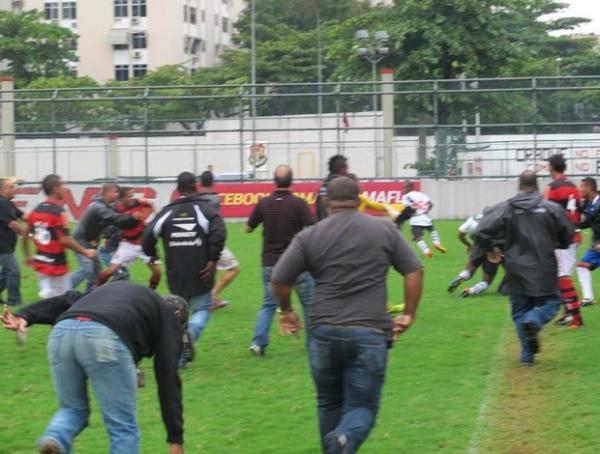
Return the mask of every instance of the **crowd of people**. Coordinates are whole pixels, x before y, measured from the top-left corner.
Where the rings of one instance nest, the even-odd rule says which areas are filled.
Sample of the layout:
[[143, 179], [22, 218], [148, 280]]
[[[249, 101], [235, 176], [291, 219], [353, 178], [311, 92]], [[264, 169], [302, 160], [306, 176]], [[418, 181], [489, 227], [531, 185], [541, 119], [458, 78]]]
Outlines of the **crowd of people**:
[[[139, 453], [139, 434], [136, 417], [136, 387], [143, 378], [136, 367], [142, 357], [153, 357], [160, 404], [170, 453], [183, 453], [183, 413], [179, 371], [195, 358], [194, 346], [206, 328], [215, 309], [230, 304], [219, 295], [240, 274], [240, 262], [225, 245], [227, 234], [211, 170], [199, 176], [183, 171], [177, 178], [178, 197], [157, 212], [150, 200], [135, 198], [132, 189], [108, 182], [85, 211], [72, 237], [63, 204], [63, 183], [58, 175], [48, 175], [41, 183], [47, 199], [26, 215], [13, 204], [14, 182], [0, 178], [0, 290], [8, 290], [7, 306], [21, 306], [19, 266], [14, 254], [18, 236], [23, 236], [25, 262], [37, 272], [40, 302], [11, 311], [6, 306], [1, 318], [5, 328], [15, 330], [23, 340], [27, 330], [33, 324], [53, 324], [47, 353], [60, 406], [38, 443], [40, 453], [70, 453], [74, 438], [87, 426], [89, 407], [86, 384], [89, 379], [100, 404], [113, 453]], [[429, 215], [434, 203], [410, 181], [405, 183], [402, 204], [374, 203], [365, 197], [344, 156], [336, 155], [329, 161], [329, 174], [319, 191], [315, 215], [305, 201], [292, 194], [293, 170], [283, 164], [274, 170], [275, 191], [258, 202], [247, 221], [246, 232], [251, 233], [262, 225], [262, 283], [264, 295], [248, 351], [257, 358], [266, 355], [272, 318], [277, 311], [282, 335], [298, 335], [302, 326], [306, 326], [306, 344], [316, 391], [321, 446], [324, 453], [356, 453], [375, 424], [387, 365], [388, 349], [414, 322], [423, 287], [423, 265], [397, 228], [408, 220], [416, 246], [427, 260], [434, 256], [423, 235], [428, 231], [435, 251], [447, 253]], [[468, 248], [468, 263], [447, 288], [450, 293], [483, 268], [483, 280], [459, 294], [464, 297], [485, 292], [490, 286], [502, 263], [506, 271], [501, 287], [509, 297], [516, 329], [521, 345], [521, 365], [532, 366], [540, 349], [539, 331], [556, 316], [562, 303], [565, 313], [558, 322], [574, 329], [583, 325], [580, 307], [593, 303], [591, 273], [600, 263], [600, 200], [595, 179], [584, 178], [579, 189], [565, 177], [566, 162], [560, 154], [549, 159], [553, 181], [542, 195], [535, 172], [522, 173], [517, 195], [468, 219], [459, 229], [459, 240]], [[390, 266], [404, 277], [404, 307], [401, 315], [391, 316], [387, 301], [386, 278]], [[138, 258], [148, 266], [150, 276], [147, 288], [127, 281], [129, 265]], [[593, 245], [578, 263], [575, 258], [581, 239], [580, 228], [593, 228]], [[70, 275], [66, 257], [67, 248], [77, 254], [79, 269]], [[571, 276], [576, 266], [585, 298], [580, 304]], [[164, 270], [170, 295], [162, 296], [155, 292]], [[291, 305], [291, 291], [296, 290], [304, 313], [300, 317]], [[367, 209], [385, 212], [390, 220], [384, 222], [362, 212]], [[117, 382], [122, 392], [110, 392]]]

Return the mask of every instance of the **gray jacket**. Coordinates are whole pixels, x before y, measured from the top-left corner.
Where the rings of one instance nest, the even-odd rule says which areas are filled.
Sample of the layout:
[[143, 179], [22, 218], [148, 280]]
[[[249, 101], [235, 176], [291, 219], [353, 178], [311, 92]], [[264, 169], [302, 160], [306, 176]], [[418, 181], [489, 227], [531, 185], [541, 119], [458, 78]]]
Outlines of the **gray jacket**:
[[539, 192], [522, 192], [512, 198], [493, 207], [483, 218], [473, 236], [477, 245], [487, 251], [497, 245], [503, 250], [506, 273], [506, 292], [516, 294], [524, 294], [530, 296], [543, 296], [557, 293], [557, 263], [554, 252], [555, 249], [565, 249], [571, 244], [574, 233], [573, 226], [560, 205], [550, 201], [545, 201]]
[[124, 229], [135, 227], [138, 221], [129, 214], [120, 214], [102, 200], [95, 200], [87, 208], [81, 218], [74, 233], [74, 237], [78, 242], [86, 247], [94, 246], [98, 241], [103, 231], [111, 225]]

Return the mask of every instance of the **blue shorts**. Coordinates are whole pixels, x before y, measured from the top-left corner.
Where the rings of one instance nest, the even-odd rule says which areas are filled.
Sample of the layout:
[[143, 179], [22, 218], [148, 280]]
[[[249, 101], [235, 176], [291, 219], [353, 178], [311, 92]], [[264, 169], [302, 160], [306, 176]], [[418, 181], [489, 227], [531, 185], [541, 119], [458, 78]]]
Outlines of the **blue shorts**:
[[593, 270], [597, 268], [600, 267], [600, 253], [596, 252], [595, 250], [590, 248], [580, 260], [580, 262], [588, 263], [592, 265], [589, 269]]

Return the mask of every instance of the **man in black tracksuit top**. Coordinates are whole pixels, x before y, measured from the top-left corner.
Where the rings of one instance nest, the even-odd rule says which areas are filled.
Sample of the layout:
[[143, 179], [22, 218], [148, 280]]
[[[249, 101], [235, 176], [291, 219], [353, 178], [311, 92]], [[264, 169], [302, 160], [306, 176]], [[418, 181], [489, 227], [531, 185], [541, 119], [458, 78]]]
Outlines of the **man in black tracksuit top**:
[[46, 299], [22, 309], [13, 316], [6, 310], [1, 318], [5, 328], [24, 332], [27, 326], [35, 324], [55, 324], [48, 342], [48, 354], [54, 383], [61, 404], [38, 444], [41, 453], [71, 453], [73, 438], [87, 426], [90, 412], [87, 390], [88, 377], [99, 402], [105, 424], [111, 440], [111, 452], [139, 453], [139, 432], [136, 419], [136, 364], [144, 357], [154, 357], [154, 367], [163, 420], [168, 433], [167, 440], [171, 445], [169, 453], [183, 453], [183, 424], [181, 386], [178, 375], [177, 362], [181, 353], [184, 328], [188, 316], [187, 303], [181, 298], [173, 295], [162, 298], [155, 291], [136, 284], [122, 281], [107, 284], [86, 295], [73, 291], [57, 297]]
[[156, 244], [160, 237], [163, 242], [168, 283], [171, 293], [183, 297], [189, 302], [192, 315], [189, 324], [189, 334], [192, 342], [199, 338], [211, 316], [210, 307], [212, 303], [211, 292], [214, 282], [215, 269], [226, 239], [225, 224], [220, 216], [207, 201], [200, 199], [197, 194], [195, 176], [187, 171], [178, 175], [177, 186], [180, 197], [162, 209], [144, 231], [142, 238], [142, 246], [145, 254], [151, 257], [157, 257]]

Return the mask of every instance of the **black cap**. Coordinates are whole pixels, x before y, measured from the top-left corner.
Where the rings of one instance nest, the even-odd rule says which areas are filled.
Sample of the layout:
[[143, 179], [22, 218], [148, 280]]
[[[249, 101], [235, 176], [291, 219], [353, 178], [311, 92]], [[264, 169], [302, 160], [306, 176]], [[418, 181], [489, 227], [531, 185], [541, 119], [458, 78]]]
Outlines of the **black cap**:
[[178, 191], [189, 191], [196, 190], [196, 179], [195, 175], [190, 172], [183, 172], [178, 175], [177, 180], [177, 187]]

